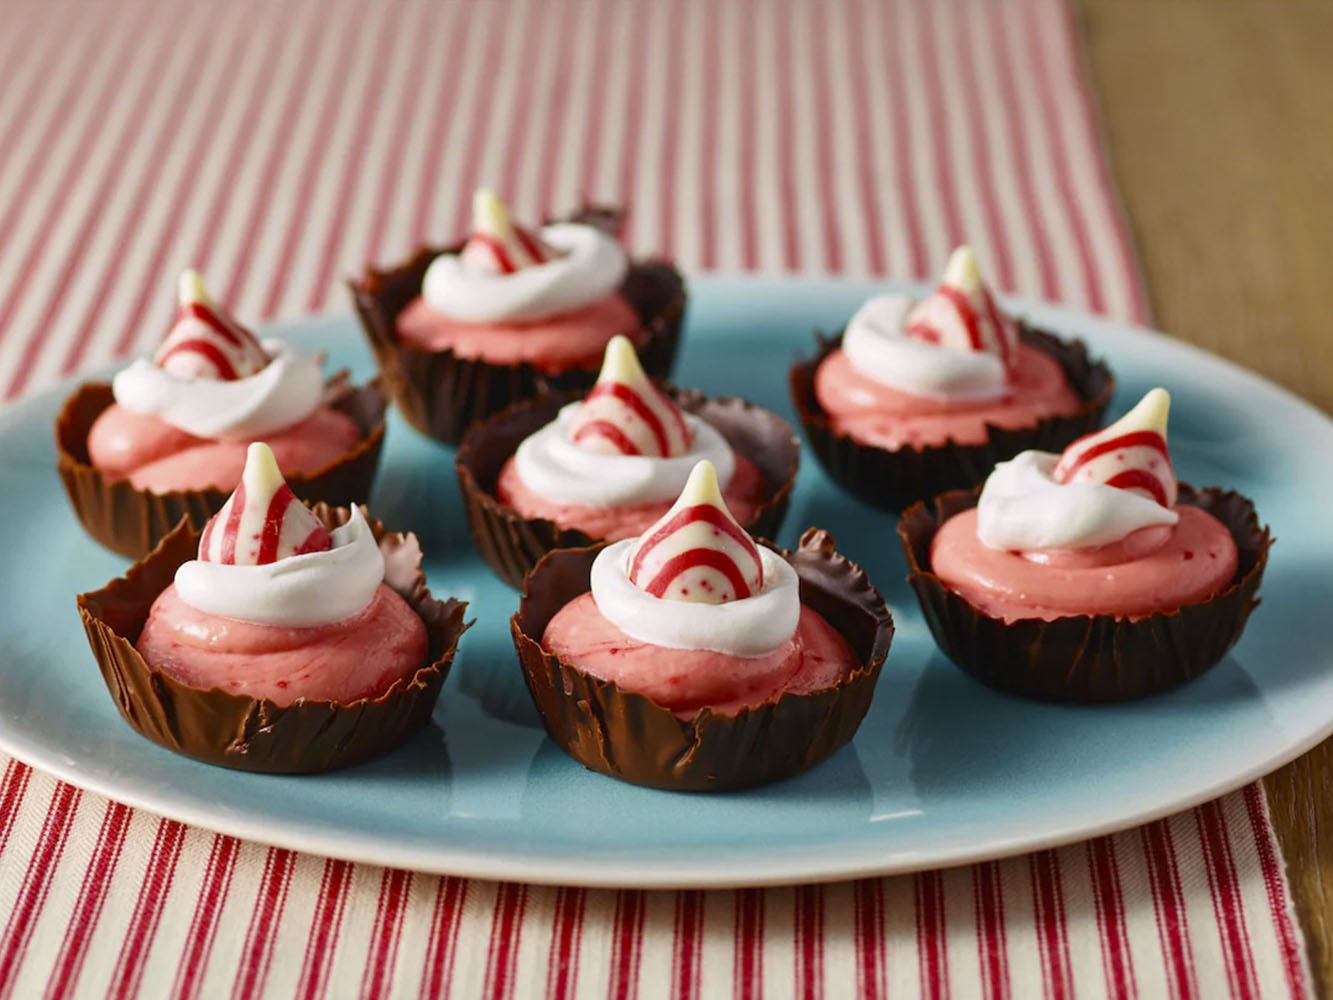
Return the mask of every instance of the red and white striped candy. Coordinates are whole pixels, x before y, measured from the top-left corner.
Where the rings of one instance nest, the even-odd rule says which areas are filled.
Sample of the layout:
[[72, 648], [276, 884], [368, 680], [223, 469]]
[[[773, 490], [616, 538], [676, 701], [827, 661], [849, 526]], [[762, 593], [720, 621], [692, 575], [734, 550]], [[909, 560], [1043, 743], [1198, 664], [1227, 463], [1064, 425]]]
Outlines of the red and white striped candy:
[[1012, 365], [1018, 342], [1017, 324], [999, 308], [982, 278], [976, 255], [970, 246], [957, 247], [950, 258], [940, 284], [934, 292], [915, 305], [906, 317], [906, 335], [911, 338], [956, 350], [985, 352], [998, 355], [1007, 366]]
[[661, 457], [674, 457], [687, 453], [691, 445], [691, 435], [679, 408], [648, 379], [628, 338], [617, 334], [607, 345], [601, 370], [595, 386], [577, 409], [568, 429], [570, 440], [587, 451], [604, 454]]
[[714, 467], [707, 460], [697, 463], [674, 506], [642, 536], [630, 550], [627, 574], [630, 582], [653, 596], [680, 601], [717, 604], [753, 596], [763, 589], [764, 575], [758, 547], [745, 530], [733, 518], [724, 501]]
[[475, 192], [473, 204], [473, 230], [460, 253], [468, 269], [493, 274], [508, 274], [549, 261], [559, 255], [558, 251], [543, 241], [535, 233], [513, 223], [507, 206], [493, 191], [482, 189]]
[[177, 320], [152, 359], [159, 368], [181, 378], [200, 378], [231, 381], [252, 375], [263, 369], [271, 359], [254, 335], [226, 312], [212, 304], [201, 277], [196, 271], [188, 270], [181, 275], [178, 294], [179, 306]]
[[240, 483], [221, 510], [209, 521], [201, 537], [198, 556], [201, 561], [237, 565], [264, 565], [295, 555], [328, 550], [333, 546], [330, 533], [319, 520], [293, 493], [286, 483], [268, 445], [257, 442], [250, 445]]
[[1163, 388], [1154, 388], [1130, 411], [1115, 423], [1099, 431], [1076, 440], [1063, 452], [1053, 472], [1053, 477], [1058, 483], [1092, 482], [1137, 492], [1168, 508], [1173, 507], [1177, 497], [1177, 483], [1167, 447], [1166, 434], [1170, 400], [1169, 394]]

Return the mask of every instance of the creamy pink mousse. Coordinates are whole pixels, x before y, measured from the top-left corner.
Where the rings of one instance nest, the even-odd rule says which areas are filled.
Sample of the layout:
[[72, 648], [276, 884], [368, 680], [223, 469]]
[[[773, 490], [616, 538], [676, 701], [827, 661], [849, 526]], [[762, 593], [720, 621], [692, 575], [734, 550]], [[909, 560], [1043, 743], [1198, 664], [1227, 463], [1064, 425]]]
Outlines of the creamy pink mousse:
[[951, 589], [988, 616], [1008, 622], [1034, 618], [1046, 620], [1079, 615], [1111, 615], [1132, 620], [1207, 600], [1232, 582], [1237, 568], [1237, 548], [1229, 529], [1209, 513], [1189, 505], [1178, 506], [1179, 524], [1141, 529], [1116, 544], [1070, 551], [1042, 550], [1018, 552], [989, 548], [977, 536], [977, 512], [974, 507], [946, 520], [931, 545], [931, 569]]
[[[135, 488], [160, 493], [178, 490], [220, 489], [225, 491], [234, 488], [243, 470], [249, 441], [217, 441], [197, 438], [153, 416], [112, 404], [97, 418], [89, 432], [87, 445], [92, 465], [110, 479], [127, 479]], [[285, 475], [308, 475], [323, 470], [355, 447], [363, 435], [355, 421], [344, 413], [322, 406], [301, 422], [265, 437]]]
[[626, 334], [639, 345], [643, 323], [635, 309], [618, 293], [574, 311], [524, 323], [466, 323], [452, 320], [435, 311], [420, 296], [409, 303], [397, 317], [397, 335], [403, 344], [424, 351], [452, 350], [459, 357], [503, 365], [525, 362], [552, 374], [572, 368], [598, 368], [607, 342], [617, 334]]
[[820, 614], [803, 606], [796, 633], [782, 647], [763, 657], [742, 657], [711, 651], [662, 648], [631, 638], [601, 614], [591, 593], [585, 593], [563, 607], [548, 624], [541, 642], [546, 650], [589, 674], [614, 683], [624, 690], [643, 695], [679, 716], [689, 718], [706, 706], [721, 715], [736, 715], [740, 710], [769, 702], [786, 693], [802, 694], [831, 688], [846, 678], [859, 663], [849, 645]]
[[1019, 345], [1011, 392], [1000, 398], [985, 400], [956, 400], [915, 395], [886, 386], [857, 371], [840, 348], [829, 354], [815, 372], [814, 389], [818, 402], [829, 417], [833, 432], [850, 436], [862, 444], [894, 451], [905, 446], [934, 447], [953, 441], [962, 444], [981, 444], [987, 439], [987, 424], [1009, 429], [1035, 426], [1042, 419], [1076, 413], [1082, 404], [1057, 361], [1034, 347]]
[[[552, 521], [563, 529], [579, 530], [593, 538], [617, 541], [641, 535], [661, 518], [672, 505], [671, 501], [612, 507], [565, 504], [550, 500], [527, 487], [518, 474], [512, 456], [502, 468], [497, 480], [495, 494], [497, 499], [526, 518], [543, 518]], [[752, 462], [740, 454], [735, 454], [735, 472], [723, 493], [729, 510], [741, 525], [753, 523], [759, 506], [767, 499], [762, 474]]]
[[393, 683], [425, 665], [428, 647], [424, 623], [399, 595], [381, 583], [367, 608], [351, 618], [319, 626], [295, 628], [255, 624], [207, 614], [183, 603], [172, 584], [155, 600], [136, 647], [147, 663], [175, 679], [196, 688], [218, 688], [236, 695], [267, 699], [284, 708], [300, 699], [346, 703], [383, 694]]

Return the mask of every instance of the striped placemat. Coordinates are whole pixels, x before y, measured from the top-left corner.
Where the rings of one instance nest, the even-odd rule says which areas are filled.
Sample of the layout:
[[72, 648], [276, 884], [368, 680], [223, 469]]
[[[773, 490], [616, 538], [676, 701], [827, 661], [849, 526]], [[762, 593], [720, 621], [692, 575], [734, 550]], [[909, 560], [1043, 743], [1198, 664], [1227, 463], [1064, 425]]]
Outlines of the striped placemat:
[[[174, 275], [193, 264], [239, 315], [254, 320], [347, 309], [342, 278], [463, 230], [472, 189], [493, 184], [528, 218], [571, 207], [583, 196], [632, 206], [627, 238], [634, 250], [670, 253], [685, 270], [869, 274], [926, 279], [960, 241], [974, 243], [1002, 288], [1128, 319], [1144, 319], [1144, 299], [1100, 147], [1062, 0], [928, 3], [560, 0], [363, 5], [344, 0], [221, 3], [0, 0], [0, 398], [11, 400], [79, 370], [156, 345], [168, 320]], [[830, 996], [1308, 995], [1309, 972], [1259, 786], [1139, 830], [1022, 858], [912, 876], [783, 889], [701, 892], [588, 891], [487, 883], [373, 868], [238, 841], [125, 808], [0, 756], [0, 998], [67, 995], [288, 996]]]

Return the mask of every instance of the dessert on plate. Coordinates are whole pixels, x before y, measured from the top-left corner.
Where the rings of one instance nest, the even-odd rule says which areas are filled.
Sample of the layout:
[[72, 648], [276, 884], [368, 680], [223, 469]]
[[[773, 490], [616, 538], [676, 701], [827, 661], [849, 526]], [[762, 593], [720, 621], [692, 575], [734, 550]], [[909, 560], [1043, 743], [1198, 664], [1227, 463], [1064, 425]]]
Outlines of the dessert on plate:
[[342, 373], [325, 381], [319, 356], [276, 339], [261, 340], [211, 300], [198, 273], [186, 270], [179, 282], [177, 319], [152, 358], [137, 359], [107, 383], [85, 383], [66, 402], [57, 420], [58, 470], [75, 511], [89, 534], [106, 547], [132, 558], [143, 555], [185, 515], [198, 527], [220, 508], [239, 479], [251, 441], [266, 440], [299, 497], [333, 503], [361, 502], [368, 496], [383, 442], [385, 398], [376, 385], [356, 389]]
[[875, 295], [854, 314], [841, 336], [820, 340], [816, 356], [791, 368], [790, 385], [794, 404], [816, 456], [836, 483], [872, 504], [895, 511], [944, 490], [979, 485], [994, 464], [1027, 449], [1057, 449], [1097, 427], [1114, 390], [1114, 380], [1104, 364], [1090, 358], [1084, 345], [1031, 327], [1003, 310], [983, 280], [974, 251], [963, 245], [952, 254], [938, 288], [919, 302], [895, 293]]
[[254, 443], [237, 489], [200, 533], [183, 522], [125, 576], [77, 599], [81, 617], [105, 680], [121, 714], [140, 733], [165, 747], [209, 762], [240, 769], [291, 773], [330, 770], [373, 757], [405, 741], [428, 721], [465, 624], [463, 602], [435, 600], [426, 589], [416, 537], [386, 532], [357, 508], [305, 507], [287, 486], [267, 445]]
[[782, 779], [817, 764], [851, 739], [867, 710], [892, 637], [892, 618], [862, 570], [835, 552], [830, 535], [811, 529], [792, 553], [753, 540], [728, 512], [713, 466], [701, 460], [673, 507], [641, 536], [595, 547], [551, 551], [531, 572], [511, 628], [528, 686], [551, 738], [584, 766], [632, 782], [682, 790], [728, 790]]
[[1213, 666], [1239, 638], [1253, 607], [1272, 539], [1247, 498], [1212, 488], [1197, 491], [1176, 481], [1166, 441], [1169, 394], [1157, 387], [1114, 425], [1075, 441], [1060, 454], [1028, 450], [997, 466], [980, 491], [955, 491], [908, 509], [899, 525], [913, 585], [938, 644], [956, 664], [986, 683], [1012, 692], [1051, 700], [1106, 701], [1138, 697], [1182, 684]]
[[608, 344], [598, 380], [587, 395], [553, 394], [513, 407], [470, 429], [459, 448], [455, 464], [473, 538], [480, 554], [502, 578], [517, 588], [535, 562], [548, 551], [637, 536], [672, 505], [697, 462], [706, 458], [716, 467], [728, 505], [739, 522], [764, 537], [775, 534], [784, 515], [799, 461], [799, 445], [789, 425], [773, 413], [736, 398], [707, 398], [696, 392], [656, 386], [645, 374], [628, 339], [618, 335]]
[[373, 270], [351, 283], [356, 309], [391, 395], [409, 423], [423, 433], [449, 444], [456, 444], [471, 423], [548, 390], [585, 390], [593, 384], [605, 344], [617, 333], [630, 337], [651, 373], [661, 378], [669, 375], [681, 329], [686, 298], [683, 279], [672, 266], [659, 260], [631, 261], [614, 236], [621, 216], [608, 210], [584, 209], [567, 220], [529, 230], [513, 222], [503, 201], [486, 189], [475, 195], [472, 233], [454, 246], [424, 248], [405, 264], [386, 270]]

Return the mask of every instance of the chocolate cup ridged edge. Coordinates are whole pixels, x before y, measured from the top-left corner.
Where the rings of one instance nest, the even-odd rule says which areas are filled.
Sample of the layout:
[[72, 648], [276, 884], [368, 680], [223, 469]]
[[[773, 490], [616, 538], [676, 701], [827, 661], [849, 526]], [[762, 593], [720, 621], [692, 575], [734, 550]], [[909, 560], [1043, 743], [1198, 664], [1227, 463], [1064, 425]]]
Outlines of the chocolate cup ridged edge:
[[565, 603], [588, 589], [588, 570], [601, 546], [553, 551], [543, 558], [528, 578], [518, 611], [511, 620], [511, 631], [529, 689], [551, 739], [585, 767], [625, 781], [678, 791], [726, 791], [777, 781], [815, 766], [851, 740], [869, 708], [893, 635], [892, 615], [862, 569], [834, 551], [833, 538], [825, 531], [810, 528], [795, 551], [772, 548], [794, 566], [800, 578], [801, 600], [823, 615], [851, 643], [860, 663], [848, 679], [832, 688], [806, 694], [790, 694], [727, 717], [704, 710], [687, 722], [648, 698], [599, 679], [545, 651], [539, 642], [548, 621]]
[[1098, 428], [1116, 387], [1114, 378], [1104, 361], [1091, 359], [1083, 340], [1070, 340], [1024, 325], [1020, 332], [1024, 343], [1043, 351], [1057, 361], [1082, 402], [1078, 411], [1072, 415], [1044, 418], [1033, 427], [1010, 429], [987, 425], [987, 440], [984, 444], [964, 445], [953, 442], [927, 448], [906, 447], [890, 450], [859, 443], [849, 435], [835, 433], [814, 392], [814, 374], [820, 363], [841, 344], [842, 334], [829, 338], [816, 334], [816, 353], [812, 358], [796, 362], [789, 371], [789, 388], [794, 407], [812, 451], [830, 478], [842, 488], [874, 506], [897, 513], [911, 504], [946, 490], [978, 486], [996, 464], [1029, 449], [1060, 451], [1075, 439]]
[[[158, 493], [134, 488], [127, 480], [109, 480], [89, 461], [86, 437], [95, 419], [114, 401], [109, 384], [96, 382], [83, 384], [65, 401], [55, 423], [57, 470], [74, 512], [88, 535], [106, 548], [132, 560], [146, 555], [185, 516], [193, 527], [201, 528], [222, 506], [231, 492], [212, 489]], [[342, 371], [326, 381], [325, 403], [354, 419], [363, 435], [354, 447], [330, 465], [310, 476], [294, 474], [286, 478], [296, 496], [311, 503], [322, 501], [339, 506], [367, 501], [375, 478], [384, 441], [387, 400], [377, 379], [361, 387], [351, 385]]]
[[1273, 539], [1267, 526], [1260, 526], [1253, 503], [1238, 493], [1212, 488], [1196, 490], [1182, 484], [1178, 502], [1199, 507], [1216, 516], [1232, 532], [1239, 554], [1237, 573], [1230, 586], [1208, 600], [1132, 621], [1108, 615], [1072, 616], [1048, 622], [1027, 618], [1009, 624], [984, 614], [951, 590], [930, 569], [929, 551], [937, 529], [948, 517], [975, 506], [980, 490], [951, 491], [908, 508], [897, 527], [909, 565], [908, 580], [917, 595], [925, 618], [942, 652], [958, 667], [989, 686], [1021, 696], [1048, 701], [1091, 703], [1129, 700], [1165, 691], [1191, 680], [1214, 666], [1240, 637], [1250, 614], [1260, 601], [1256, 596]]
[[[111, 696], [124, 720], [142, 735], [163, 747], [205, 762], [236, 769], [268, 773], [311, 773], [342, 768], [382, 754], [401, 744], [428, 722], [461, 637], [473, 623], [463, 621], [467, 602], [432, 598], [419, 567], [411, 584], [400, 593], [427, 626], [429, 661], [376, 697], [349, 703], [304, 700], [282, 708], [265, 699], [188, 686], [149, 666], [134, 647], [154, 598], [172, 581], [177, 566], [196, 555], [199, 533], [183, 521], [146, 557], [100, 590], [78, 595], [77, 604], [87, 637]], [[388, 555], [416, 543], [411, 536], [387, 532], [373, 519], [370, 527]], [[350, 511], [317, 503], [312, 510], [330, 527], [344, 522]]]
[[[527, 518], [494, 497], [496, 479], [502, 466], [524, 438], [555, 418], [561, 407], [581, 397], [576, 393], [553, 394], [517, 403], [469, 430], [455, 456], [456, 472], [474, 547], [499, 578], [517, 590], [540, 558], [553, 549], [586, 547], [600, 541], [579, 530], [562, 528], [546, 518]], [[800, 443], [789, 423], [775, 413], [736, 397], [708, 397], [697, 391], [661, 384], [682, 409], [709, 422], [741, 453], [759, 468], [768, 495], [745, 528], [760, 537], [775, 537], [785, 518], [800, 461]]]
[[[357, 314], [388, 391], [406, 421], [418, 431], [445, 444], [456, 445], [470, 426], [513, 404], [549, 392], [588, 390], [597, 379], [597, 366], [547, 373], [528, 363], [500, 365], [457, 357], [451, 350], [432, 352], [406, 347], [397, 339], [397, 315], [419, 294], [426, 268], [438, 254], [458, 252], [461, 242], [446, 246], [423, 246], [405, 263], [389, 269], [369, 269], [364, 276], [348, 281]], [[641, 326], [634, 337], [642, 366], [654, 378], [668, 378], [673, 367], [688, 299], [682, 274], [664, 260], [632, 261], [620, 292], [640, 316]], [[619, 227], [623, 213], [605, 208], [586, 207], [570, 218], [614, 233]]]

